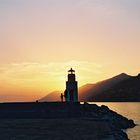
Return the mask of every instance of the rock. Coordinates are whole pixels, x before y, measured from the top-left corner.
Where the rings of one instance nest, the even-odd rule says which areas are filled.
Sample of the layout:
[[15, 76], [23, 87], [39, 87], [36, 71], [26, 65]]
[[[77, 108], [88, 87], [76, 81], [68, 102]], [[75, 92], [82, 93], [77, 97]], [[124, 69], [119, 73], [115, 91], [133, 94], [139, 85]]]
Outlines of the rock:
[[125, 132], [121, 131], [116, 131], [114, 134], [115, 140], [129, 140], [127, 134]]
[[132, 128], [136, 126], [136, 125], [133, 120], [130, 119], [129, 122], [129, 128]]
[[111, 135], [112, 136], [113, 134], [116, 139], [117, 140], [128, 140], [127, 135], [121, 130], [123, 129], [132, 128], [136, 125], [135, 124], [133, 120], [129, 120], [121, 115], [111, 110], [106, 106], [103, 105], [100, 107], [95, 104], [90, 104], [86, 103], [82, 104], [78, 103], [62, 103], [58, 102], [42, 103], [37, 102], [33, 103], [1, 103], [0, 106], [0, 118], [12, 118], [17, 119], [21, 118], [26, 119], [24, 118], [45, 119], [49, 119], [68, 118], [66, 119], [74, 118], [81, 119], [79, 118], [85, 119], [85, 118], [89, 120], [90, 121], [99, 122], [102, 124], [106, 123], [109, 128]]
[[103, 105], [101, 106], [101, 110], [109, 111], [110, 110], [107, 106]]
[[86, 103], [85, 105], [84, 103], [84, 110], [83, 110], [85, 114], [85, 117], [94, 117], [94, 120], [96, 116], [97, 117], [96, 120], [97, 118], [103, 121], [107, 122], [111, 125], [112, 133], [110, 136], [112, 136], [112, 134], [115, 138], [115, 140], [129, 140], [127, 134], [121, 129], [126, 129], [135, 127], [135, 124], [133, 120], [129, 120], [125, 117], [109, 109], [107, 106], [103, 105], [100, 107], [96, 105], [91, 105]]

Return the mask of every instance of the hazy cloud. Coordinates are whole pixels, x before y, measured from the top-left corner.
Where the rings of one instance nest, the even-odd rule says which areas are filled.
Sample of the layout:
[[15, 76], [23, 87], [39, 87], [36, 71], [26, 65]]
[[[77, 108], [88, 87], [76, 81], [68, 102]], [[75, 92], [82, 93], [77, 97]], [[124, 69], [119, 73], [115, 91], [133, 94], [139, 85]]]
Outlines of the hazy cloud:
[[82, 73], [85, 75], [79, 75], [83, 78], [85, 78], [89, 76], [90, 75], [96, 75], [102, 72], [102, 66], [98, 64], [92, 62], [84, 61], [71, 61], [67, 62], [52, 62], [44, 64], [42, 63], [19, 63], [5, 64], [0, 66], [0, 71], [1, 71], [0, 75], [0, 79], [15, 80], [19, 80], [32, 81], [36, 80], [37, 81], [43, 80], [45, 79], [51, 81], [58, 81], [59, 83], [58, 79], [62, 79], [67, 74], [67, 70], [71, 68], [71, 67], [75, 68], [77, 73]]

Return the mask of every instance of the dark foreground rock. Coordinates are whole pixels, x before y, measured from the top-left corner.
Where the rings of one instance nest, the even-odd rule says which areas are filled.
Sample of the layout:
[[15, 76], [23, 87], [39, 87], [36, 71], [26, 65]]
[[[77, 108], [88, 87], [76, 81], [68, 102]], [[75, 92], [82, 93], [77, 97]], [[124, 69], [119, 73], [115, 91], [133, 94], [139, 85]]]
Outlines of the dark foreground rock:
[[[1, 134], [0, 139], [4, 139], [6, 140], [6, 135], [3, 135], [9, 133], [9, 137], [7, 139], [14, 139], [14, 134], [15, 133], [19, 134], [18, 138], [15, 139], [23, 139], [19, 137], [23, 134], [25, 135], [24, 139], [35, 139], [35, 138], [31, 138], [33, 133], [37, 130], [38, 130], [38, 135], [36, 134], [37, 139], [49, 139], [54, 140], [55, 138], [63, 140], [64, 139], [79, 140], [77, 139], [105, 140], [128, 140], [126, 133], [121, 129], [133, 128], [135, 125], [133, 120], [129, 120], [121, 115], [111, 110], [106, 106], [102, 106], [100, 107], [96, 105], [84, 103], [85, 104], [75, 103], [61, 103], [55, 102], [57, 103], [4, 103], [0, 104], [0, 115], [1, 121], [0, 130]], [[26, 129], [30, 129], [30, 135], [28, 131], [26, 133]], [[46, 123], [45, 126], [41, 123]], [[37, 126], [35, 125], [37, 121]], [[27, 122], [27, 126], [25, 125]], [[42, 135], [39, 133], [43, 133]]]
[[109, 135], [112, 135], [115, 140], [128, 140], [128, 136], [127, 135], [123, 130], [125, 129], [132, 128], [136, 126], [133, 120], [130, 120], [123, 116], [119, 114], [118, 113], [111, 110], [106, 106], [103, 105], [100, 107], [95, 104], [90, 104], [84, 103], [82, 107], [83, 111], [81, 112], [83, 112], [83, 116], [85, 116], [89, 118], [91, 118], [91, 120], [101, 121], [106, 122], [108, 122], [110, 129], [111, 127], [112, 133]]

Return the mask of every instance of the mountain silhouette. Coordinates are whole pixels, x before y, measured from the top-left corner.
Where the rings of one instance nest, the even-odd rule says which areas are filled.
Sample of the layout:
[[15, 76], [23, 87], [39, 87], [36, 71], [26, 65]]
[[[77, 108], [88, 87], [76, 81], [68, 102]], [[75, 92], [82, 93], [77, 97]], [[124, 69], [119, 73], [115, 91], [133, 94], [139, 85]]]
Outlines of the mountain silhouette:
[[[113, 101], [124, 102], [139, 102], [140, 100], [140, 73], [138, 76], [130, 77], [130, 78], [120, 82], [119, 83], [115, 85], [111, 88], [103, 92], [99, 95], [98, 93], [98, 95], [94, 97], [93, 101], [110, 101], [115, 102]], [[89, 100], [90, 100], [93, 98], [91, 97]]]
[[38, 100], [40, 102], [47, 102], [60, 101], [60, 97], [61, 91], [54, 91], [48, 94], [44, 97]]
[[82, 101], [93, 101], [93, 100], [95, 101], [94, 97], [95, 99], [95, 97], [100, 95], [105, 91], [110, 89], [117, 84], [125, 80], [130, 78], [131, 76], [128, 75], [124, 73], [122, 73], [118, 75], [113, 77], [106, 80], [101, 81], [94, 84], [88, 84], [83, 86], [79, 88], [79, 100]]
[[[100, 101], [102, 102], [107, 101], [111, 102], [116, 101], [121, 102], [121, 101], [125, 102], [129, 101], [140, 101], [140, 74], [137, 75], [139, 76], [131, 76], [124, 73], [122, 73], [118, 75], [113, 77], [106, 80], [101, 81], [94, 84], [87, 84], [79, 88], [79, 101], [89, 102], [90, 101]], [[38, 101], [60, 101], [60, 95], [61, 91], [54, 91], [41, 99]]]

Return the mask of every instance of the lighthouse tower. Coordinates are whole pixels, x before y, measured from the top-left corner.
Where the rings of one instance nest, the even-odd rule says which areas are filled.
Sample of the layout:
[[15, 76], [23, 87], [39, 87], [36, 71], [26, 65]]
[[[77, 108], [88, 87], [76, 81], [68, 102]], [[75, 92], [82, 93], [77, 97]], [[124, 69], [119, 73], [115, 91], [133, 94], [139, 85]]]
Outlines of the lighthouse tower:
[[66, 89], [64, 93], [66, 103], [67, 102], [77, 102], [78, 100], [78, 84], [75, 77], [76, 77], [75, 74], [75, 70], [74, 70], [71, 68], [68, 72], [68, 81], [66, 81]]

